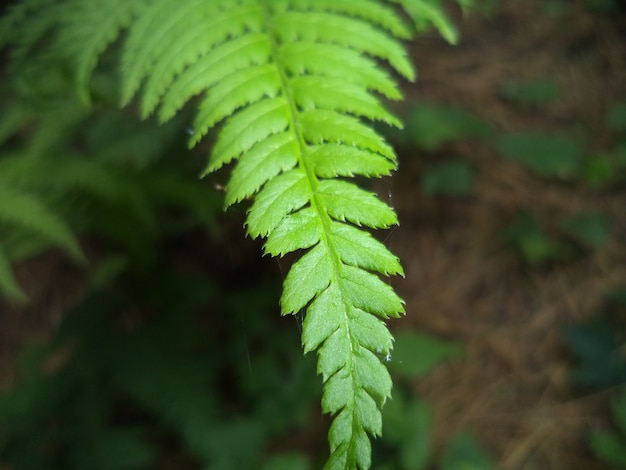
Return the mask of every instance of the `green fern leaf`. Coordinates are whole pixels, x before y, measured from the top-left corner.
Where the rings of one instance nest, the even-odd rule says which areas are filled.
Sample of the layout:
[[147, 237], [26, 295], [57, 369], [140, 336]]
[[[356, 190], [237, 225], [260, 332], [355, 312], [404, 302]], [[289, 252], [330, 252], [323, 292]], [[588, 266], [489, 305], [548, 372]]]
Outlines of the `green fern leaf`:
[[318, 350], [318, 370], [324, 382], [323, 411], [335, 415], [329, 434], [331, 455], [326, 468], [369, 468], [371, 451], [368, 436], [382, 433], [380, 408], [391, 393], [391, 381], [381, 358], [392, 350], [392, 338], [381, 319], [403, 314], [403, 302], [379, 275], [403, 274], [399, 260], [363, 228], [386, 228], [398, 223], [394, 211], [373, 194], [337, 177], [389, 175], [397, 166], [394, 151], [364, 119], [401, 127], [400, 121], [382, 106], [377, 94], [393, 100], [401, 97], [395, 82], [378, 63], [384, 61], [401, 76], [412, 79], [415, 73], [405, 51], [395, 40], [410, 37], [410, 30], [385, 2], [344, 0], [314, 0], [214, 2], [184, 1], [168, 16], [164, 0], [152, 4], [149, 12], [130, 28], [123, 64], [123, 98], [126, 103], [145, 84], [140, 100], [144, 116], [158, 109], [159, 118], [166, 121], [194, 96], [202, 93], [190, 145], [196, 145], [210, 129], [221, 123], [205, 174], [235, 163], [225, 197], [226, 206], [254, 197], [245, 225], [251, 237], [266, 237], [264, 252], [276, 256], [305, 249], [286, 277], [280, 304], [284, 315], [306, 310], [302, 339], [305, 352]]

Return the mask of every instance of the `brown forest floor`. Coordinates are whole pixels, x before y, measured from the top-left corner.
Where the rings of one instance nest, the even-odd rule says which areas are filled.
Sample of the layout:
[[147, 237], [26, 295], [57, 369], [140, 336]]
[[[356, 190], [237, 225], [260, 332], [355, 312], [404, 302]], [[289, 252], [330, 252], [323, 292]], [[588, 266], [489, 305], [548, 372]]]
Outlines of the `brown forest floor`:
[[[415, 392], [433, 408], [435, 424], [434, 445], [441, 446], [458, 429], [470, 429], [504, 470], [590, 470], [603, 468], [589, 455], [583, 439], [584, 431], [605, 420], [607, 393], [581, 395], [569, 386], [567, 373], [570, 362], [560, 338], [563, 325], [590, 317], [600, 310], [606, 291], [618, 285], [626, 285], [626, 193], [601, 194], [543, 180], [502, 159], [488, 145], [475, 141], [459, 141], [446, 147], [441, 156], [458, 155], [478, 168], [476, 186], [470, 198], [456, 199], [425, 197], [418, 187], [423, 161], [418, 151], [400, 156], [401, 170], [391, 182], [392, 202], [402, 222], [387, 242], [402, 259], [407, 277], [396, 284], [407, 305], [407, 317], [392, 323], [392, 328], [414, 328], [465, 344], [464, 358], [446, 363], [415, 386]], [[420, 38], [411, 50], [421, 73], [417, 84], [406, 88], [409, 102], [459, 105], [505, 132], [520, 130], [567, 130], [579, 125], [588, 130], [591, 148], [606, 148], [608, 136], [603, 120], [612, 101], [626, 100], [626, 16], [608, 17], [587, 13], [581, 1], [569, 2], [565, 16], [553, 17], [539, 13], [538, 0], [506, 1], [493, 18], [474, 15], [467, 19], [455, 17], [461, 31], [460, 45], [451, 47], [433, 33]], [[501, 240], [500, 230], [519, 208], [530, 208], [542, 219], [598, 208], [611, 216], [614, 222], [612, 242], [581, 260], [526, 270]], [[47, 336], [54, 328], [64, 307], [80, 296], [81, 275], [54, 253], [19, 267], [17, 273], [33, 301], [24, 311], [0, 316], [0, 390], [13, 380], [15, 353], [26, 337]], [[562, 86], [559, 100], [538, 110], [523, 111], [500, 98], [500, 85], [510, 78], [531, 79], [551, 77]]]
[[[402, 324], [466, 343], [465, 357], [440, 368], [416, 386], [416, 392], [434, 408], [437, 446], [458, 429], [472, 429], [504, 470], [534, 469], [585, 470], [604, 468], [589, 456], [582, 435], [604, 418], [606, 394], [580, 395], [568, 385], [568, 360], [560, 334], [565, 324], [598, 314], [608, 289], [626, 283], [626, 194], [597, 195], [578, 186], [563, 185], [534, 177], [517, 165], [505, 161], [489, 147], [479, 142], [463, 141], [445, 148], [442, 156], [458, 155], [478, 168], [473, 196], [455, 201], [423, 196], [419, 189], [420, 153], [401, 155], [401, 170], [392, 183], [392, 198], [402, 224], [392, 235], [390, 246], [403, 260], [407, 278], [397, 284], [408, 305], [407, 317]], [[580, 2], [567, 2], [567, 14], [554, 18], [540, 12], [539, 1], [507, 2], [490, 19], [476, 15], [466, 20], [457, 19], [461, 32], [460, 44], [452, 48], [434, 35], [418, 41], [411, 52], [421, 72], [418, 83], [407, 90], [409, 101], [459, 105], [505, 132], [530, 130], [565, 131], [579, 125], [588, 130], [591, 149], [606, 148], [605, 115], [612, 102], [626, 99], [626, 18], [591, 15]], [[591, 209], [607, 212], [614, 221], [612, 242], [586, 258], [543, 268], [524, 269], [502, 242], [500, 232], [507, 220], [520, 208], [529, 209], [542, 220]], [[522, 111], [501, 98], [498, 90], [507, 79], [529, 80], [548, 77], [560, 84], [561, 96], [557, 101], [537, 110]]]

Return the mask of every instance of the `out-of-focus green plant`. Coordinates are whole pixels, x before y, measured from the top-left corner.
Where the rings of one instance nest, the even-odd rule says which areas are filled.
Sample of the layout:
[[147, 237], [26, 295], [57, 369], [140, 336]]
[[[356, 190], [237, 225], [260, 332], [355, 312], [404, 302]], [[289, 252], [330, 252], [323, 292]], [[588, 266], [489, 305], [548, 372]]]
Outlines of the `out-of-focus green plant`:
[[610, 220], [605, 214], [597, 212], [588, 212], [565, 217], [561, 219], [561, 225], [566, 234], [570, 236], [577, 242], [583, 246], [590, 249], [594, 249], [602, 247], [609, 239], [611, 230]]
[[596, 318], [586, 322], [568, 325], [563, 332], [564, 339], [575, 360], [571, 373], [572, 383], [577, 387], [585, 390], [596, 391], [626, 384], [626, 359], [623, 354], [626, 343], [626, 333], [623, 313], [626, 309], [626, 289], [622, 286], [613, 288], [607, 295], [606, 305]]
[[574, 175], [583, 157], [583, 150], [580, 144], [568, 138], [545, 132], [526, 132], [506, 135], [498, 139], [496, 145], [504, 157], [527, 167], [541, 176], [566, 178]]
[[374, 449], [374, 461], [379, 461], [381, 470], [418, 470], [426, 468], [432, 458], [431, 435], [433, 423], [429, 407], [417, 397], [411, 396], [409, 384], [424, 377], [440, 364], [459, 355], [463, 349], [455, 343], [409, 331], [401, 331], [396, 336], [396, 343], [393, 356], [386, 358], [397, 385], [393, 398], [383, 411], [383, 425], [386, 431], [382, 440]]
[[423, 470], [436, 467], [442, 470], [457, 470], [466, 468], [474, 470], [494, 470], [495, 466], [470, 433], [464, 432], [452, 437], [439, 455], [432, 447], [431, 436], [434, 423], [429, 406], [412, 392], [414, 382], [424, 378], [444, 362], [459, 357], [464, 349], [457, 343], [409, 331], [403, 331], [396, 334], [396, 345], [393, 356], [389, 357], [389, 366], [397, 386], [393, 398], [386, 406], [383, 413], [384, 427], [386, 431], [382, 439], [374, 447], [374, 462], [376, 470]]
[[453, 159], [436, 165], [430, 166], [424, 170], [420, 179], [421, 187], [422, 191], [426, 194], [433, 195], [458, 196], [467, 196], [472, 192], [475, 170], [467, 162], [457, 159]]
[[470, 432], [466, 431], [458, 434], [454, 437], [448, 445], [443, 455], [439, 469], [442, 470], [496, 470], [496, 466], [492, 459], [480, 446], [473, 435]]
[[262, 286], [256, 291], [217, 295], [217, 288], [207, 279], [181, 276], [162, 270], [141, 278], [124, 277], [111, 289], [92, 293], [68, 315], [50, 345], [30, 347], [24, 351], [17, 384], [0, 397], [0, 461], [17, 469], [65, 470], [90, 468], [108, 470], [151, 468], [160, 456], [159, 442], [176, 440], [184, 451], [205, 468], [224, 469], [289, 468], [311, 468], [312, 461], [301, 454], [272, 453], [272, 459], [264, 456], [265, 446], [285, 433], [308, 426], [314, 402], [320, 388], [313, 372], [314, 362], [300, 358], [298, 342], [289, 331], [270, 326], [263, 315], [275, 301], [277, 291]]
[[620, 4], [619, 4], [618, 0], [587, 0], [587, 7], [592, 11], [602, 13], [610, 13], [614, 11], [618, 8]]
[[548, 234], [537, 219], [527, 211], [518, 214], [503, 231], [504, 238], [520, 255], [522, 259], [532, 265], [538, 265], [547, 262], [572, 259], [574, 255], [580, 254], [582, 250], [591, 250], [600, 249], [609, 240], [611, 232], [611, 224], [609, 219], [605, 214], [596, 212], [583, 213], [560, 217], [558, 226], [553, 228], [553, 234]]
[[607, 293], [605, 304], [596, 317], [586, 322], [570, 324], [564, 329], [563, 338], [574, 360], [570, 374], [571, 383], [579, 390], [592, 393], [611, 390], [617, 392], [610, 408], [610, 415], [614, 425], [614, 429], [593, 427], [588, 433], [588, 444], [597, 458], [611, 468], [619, 469], [626, 467], [626, 391], [623, 387], [626, 383], [626, 358], [623, 351], [626, 346], [626, 319], [624, 315], [626, 308], [626, 286], [616, 286]]
[[501, 88], [501, 94], [510, 101], [524, 108], [538, 107], [549, 103], [555, 100], [559, 97], [560, 91], [559, 85], [554, 81], [550, 79], [536, 79], [538, 80], [525, 81], [511, 80], [504, 83]]
[[433, 152], [441, 149], [443, 145], [465, 137], [486, 138], [491, 134], [490, 126], [462, 108], [457, 106], [441, 106], [418, 103], [411, 106], [407, 113], [403, 131], [390, 131], [390, 138], [400, 146], [412, 146], [429, 152]]
[[524, 261], [531, 265], [537, 265], [547, 262], [567, 259], [572, 253], [572, 247], [566, 243], [547, 234], [542, 228], [537, 220], [528, 212], [525, 211], [518, 214], [503, 231], [504, 238], [517, 252]]
[[11, 300], [26, 301], [25, 296], [12, 274], [10, 265], [55, 246], [61, 248], [75, 260], [86, 264], [78, 239], [83, 234], [96, 235], [107, 242], [112, 253], [134, 258], [133, 262], [148, 265], [156, 254], [158, 241], [164, 236], [201, 226], [207, 229], [212, 227], [219, 205], [217, 195], [207, 190], [207, 185], [197, 180], [198, 165], [189, 157], [184, 145], [185, 115], [159, 128], [154, 121], [141, 122], [128, 111], [121, 111], [100, 102], [90, 110], [80, 103], [66, 83], [60, 82], [54, 87], [55, 97], [48, 99], [42, 89], [51, 87], [44, 74], [28, 80], [29, 98], [18, 94], [0, 97], [0, 104], [6, 111], [0, 118], [0, 292]]
[[613, 468], [617, 469], [626, 467], [626, 392], [623, 390], [612, 403], [611, 408], [612, 417], [615, 425], [615, 430], [595, 430], [591, 432], [588, 438], [589, 445], [596, 456], [600, 460]]

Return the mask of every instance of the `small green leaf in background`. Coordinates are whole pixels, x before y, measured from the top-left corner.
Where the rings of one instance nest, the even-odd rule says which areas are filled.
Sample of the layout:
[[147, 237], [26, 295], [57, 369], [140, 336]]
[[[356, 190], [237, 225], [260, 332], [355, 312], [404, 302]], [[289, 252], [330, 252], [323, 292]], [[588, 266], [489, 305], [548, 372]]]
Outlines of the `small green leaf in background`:
[[568, 326], [564, 332], [564, 339], [575, 357], [577, 363], [572, 372], [572, 381], [577, 386], [592, 390], [601, 390], [614, 386], [626, 383], [626, 362], [621, 355], [614, 329], [606, 320], [597, 320], [588, 324], [577, 324]]
[[432, 430], [432, 417], [428, 405], [416, 398], [405, 398], [401, 392], [394, 392], [393, 399], [387, 402], [383, 410], [383, 442], [393, 446], [392, 456], [395, 464], [390, 467], [399, 470], [423, 470], [430, 460], [430, 438]]
[[617, 286], [609, 291], [607, 295], [607, 299], [610, 304], [618, 308], [626, 308], [626, 286]]
[[432, 425], [432, 420], [430, 411], [426, 404], [417, 400], [413, 400], [405, 410], [405, 418], [406, 424], [405, 431], [399, 451], [399, 462], [401, 470], [415, 470], [426, 467], [429, 457], [430, 442], [429, 437]]
[[610, 129], [620, 132], [621, 131], [626, 131], [626, 103], [617, 103], [613, 105], [609, 111], [607, 119], [607, 123]]
[[558, 177], [569, 176], [578, 168], [583, 156], [582, 147], [571, 139], [553, 134], [537, 132], [530, 132], [507, 135], [497, 140], [496, 146], [505, 158], [516, 162], [544, 177]]
[[562, 228], [579, 242], [584, 245], [590, 248], [598, 248], [605, 244], [609, 238], [610, 234], [610, 223], [609, 219], [605, 214], [599, 213], [586, 213], [568, 217], [562, 220]]
[[261, 470], [311, 470], [312, 466], [307, 456], [303, 454], [292, 452], [284, 453], [274, 456], [270, 459], [262, 466]]
[[500, 91], [502, 96], [508, 100], [523, 107], [530, 107], [544, 105], [554, 101], [560, 96], [560, 89], [557, 83], [550, 79], [538, 79], [536, 80], [524, 82], [513, 80], [508, 81], [503, 84]]
[[543, 0], [541, 7], [542, 13], [548, 16], [555, 17], [560, 16], [566, 13], [568, 5], [567, 1], [561, 0]]
[[37, 195], [20, 189], [6, 186], [0, 186], [0, 220], [9, 224], [18, 226], [45, 237], [62, 248], [77, 261], [85, 262], [85, 258], [74, 235], [63, 219], [51, 209], [42, 203]]
[[[626, 437], [626, 393], [622, 393], [613, 403], [611, 408], [613, 415], [614, 420], [622, 437]], [[626, 451], [626, 448], [623, 450]]]
[[471, 193], [474, 179], [474, 169], [464, 161], [454, 160], [430, 167], [425, 170], [421, 178], [421, 187], [423, 192], [430, 195], [464, 196]]
[[611, 409], [613, 420], [617, 428], [617, 432], [604, 430], [593, 431], [589, 437], [589, 445], [596, 456], [602, 461], [616, 468], [622, 468], [626, 467], [626, 392], [623, 391], [612, 404]]
[[468, 432], [462, 432], [454, 437], [447, 447], [441, 460], [440, 470], [496, 470], [495, 464], [489, 456], [479, 445], [474, 437]]
[[587, 0], [587, 8], [594, 12], [605, 13], [609, 13], [613, 11], [617, 8], [617, 0]]
[[585, 159], [580, 169], [580, 174], [584, 182], [594, 189], [600, 189], [611, 183], [615, 177], [615, 166], [610, 155], [595, 155]]
[[505, 229], [503, 235], [505, 240], [517, 251], [524, 261], [532, 265], [537, 265], [546, 262], [564, 259], [571, 255], [572, 249], [568, 244], [553, 239], [546, 235], [535, 218], [530, 214], [526, 212], [521, 212]]
[[617, 145], [613, 151], [613, 155], [615, 160], [615, 170], [613, 175], [619, 182], [626, 183], [626, 139], [617, 143]]
[[405, 127], [399, 138], [403, 143], [417, 146], [422, 149], [431, 152], [438, 150], [446, 143], [465, 137], [487, 137], [491, 131], [489, 125], [473, 116], [463, 109], [455, 106], [432, 106], [425, 104], [418, 104], [411, 109], [405, 120]]
[[596, 456], [602, 461], [617, 468], [622, 468], [626, 467], [626, 443], [613, 433], [608, 431], [596, 431], [591, 434], [589, 438], [589, 445]]
[[458, 344], [414, 332], [405, 331], [401, 331], [396, 334], [394, 348], [392, 357], [389, 363], [389, 368], [393, 374], [406, 378], [420, 379], [425, 376], [438, 365], [445, 360], [456, 357], [462, 352], [462, 348]]

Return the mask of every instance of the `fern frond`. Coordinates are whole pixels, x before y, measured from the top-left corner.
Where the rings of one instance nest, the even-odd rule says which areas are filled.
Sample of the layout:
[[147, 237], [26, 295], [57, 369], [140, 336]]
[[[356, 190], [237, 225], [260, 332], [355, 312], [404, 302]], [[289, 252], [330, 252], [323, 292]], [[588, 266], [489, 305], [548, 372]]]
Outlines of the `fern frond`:
[[99, 2], [96, 8], [92, 0], [74, 0], [63, 4], [62, 19], [60, 26], [57, 48], [75, 61], [74, 71], [78, 89], [83, 99], [89, 103], [88, 84], [99, 57], [129, 24], [134, 17], [136, 12], [145, 8], [146, 0], [109, 0], [105, 2]]
[[10, 6], [7, 11], [0, 20], [0, 48], [11, 45], [11, 57], [18, 62], [24, 59], [41, 39], [58, 25], [61, 17], [59, 4], [53, 0], [23, 0]]
[[402, 123], [383, 106], [378, 95], [394, 100], [402, 97], [395, 82], [379, 62], [384, 62], [400, 76], [413, 80], [414, 70], [398, 39], [408, 38], [412, 32], [386, 3], [369, 0], [245, 0], [224, 2], [182, 1], [172, 11], [169, 0], [155, 0], [130, 28], [123, 56], [123, 98], [126, 103], [138, 91], [143, 115], [157, 112], [162, 121], [171, 118], [191, 98], [202, 93], [190, 145], [196, 145], [210, 129], [221, 124], [205, 174], [235, 162], [224, 203], [228, 206], [254, 196], [246, 221], [248, 235], [266, 238], [264, 252], [276, 256], [305, 249], [286, 277], [280, 306], [284, 315], [306, 310], [302, 339], [305, 352], [318, 350], [318, 370], [324, 382], [323, 411], [335, 416], [329, 435], [331, 455], [326, 468], [369, 468], [371, 451], [368, 435], [381, 435], [381, 408], [391, 392], [391, 379], [381, 359], [392, 350], [392, 337], [380, 318], [396, 317], [404, 312], [403, 302], [380, 276], [404, 274], [397, 258], [365, 229], [386, 228], [398, 223], [394, 211], [374, 195], [339, 177], [387, 175], [397, 167], [394, 151], [367, 122], [378, 121], [400, 127]]
[[82, 261], [84, 257], [77, 242], [72, 233], [63, 220], [56, 216], [50, 209], [43, 205], [40, 199], [16, 188], [3, 185], [0, 188], [0, 200], [2, 204], [0, 208], [0, 221], [21, 226], [48, 239], [62, 248], [75, 259]]

